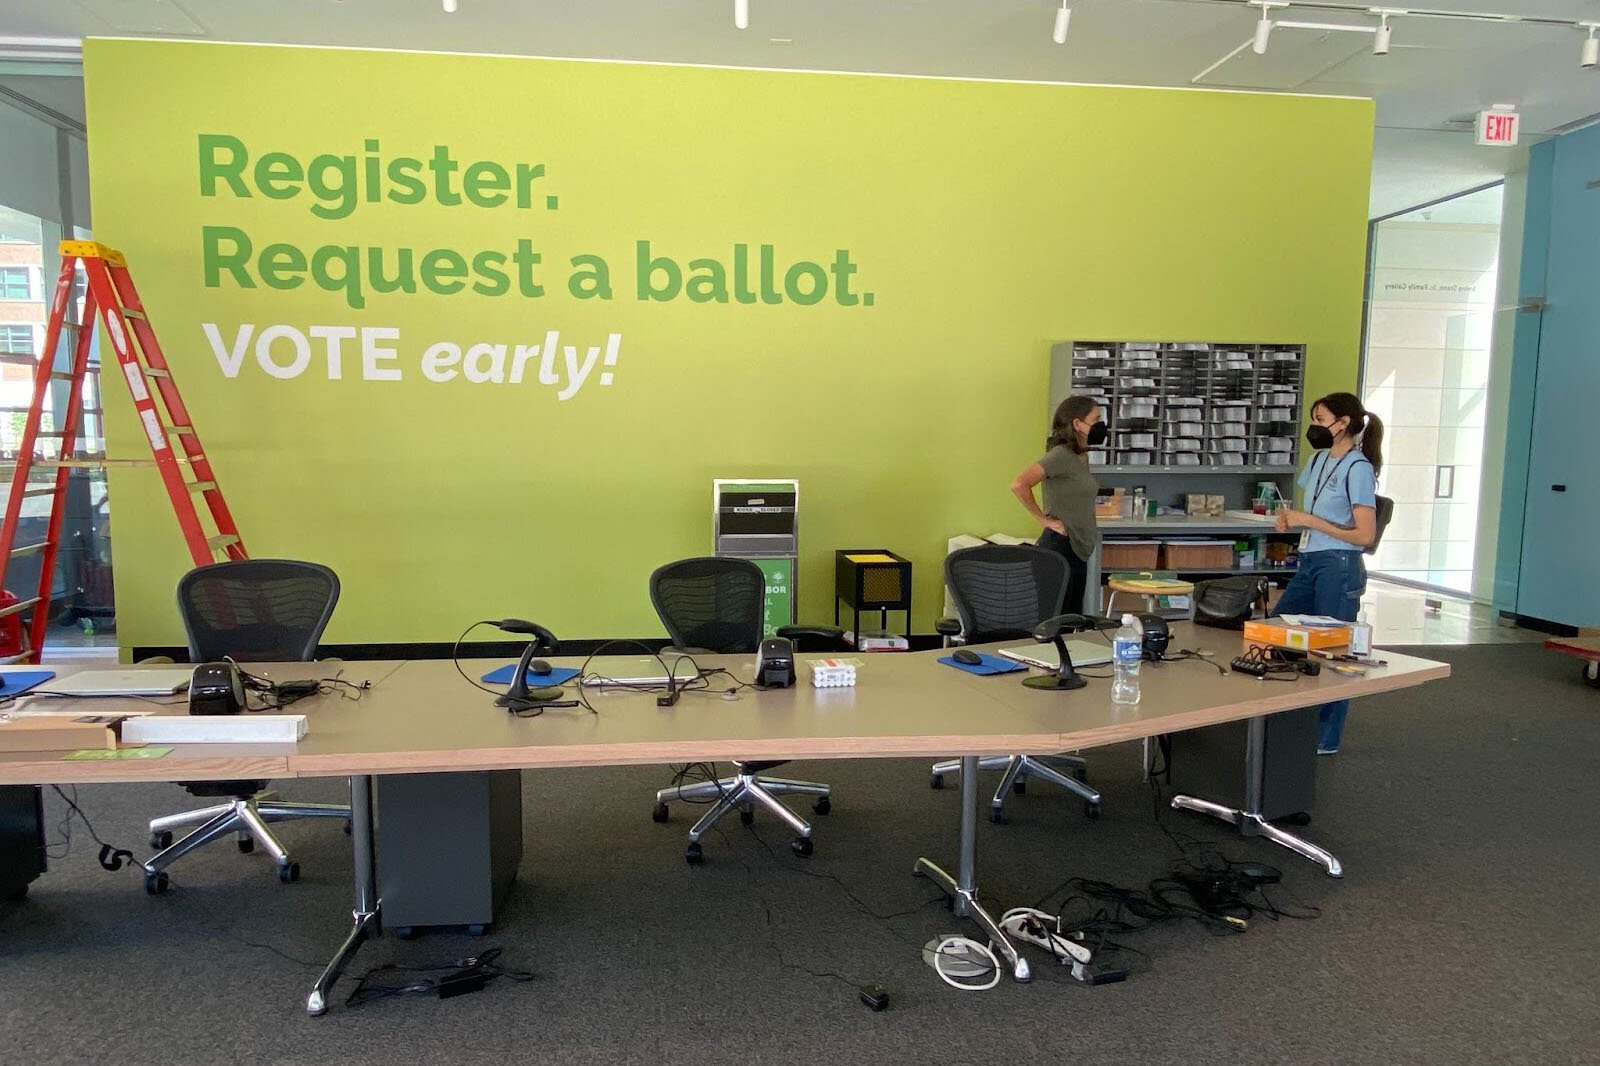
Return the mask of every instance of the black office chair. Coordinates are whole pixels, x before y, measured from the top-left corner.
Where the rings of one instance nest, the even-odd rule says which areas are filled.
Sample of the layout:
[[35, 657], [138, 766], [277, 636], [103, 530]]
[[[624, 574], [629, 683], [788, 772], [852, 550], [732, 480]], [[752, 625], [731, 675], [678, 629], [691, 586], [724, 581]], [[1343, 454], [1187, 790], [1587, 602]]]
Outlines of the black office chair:
[[[1070, 575], [1062, 555], [1036, 546], [981, 545], [952, 552], [945, 561], [945, 580], [960, 619], [942, 619], [935, 625], [947, 643], [975, 644], [1006, 640], [1031, 641], [1034, 628], [1045, 619], [1060, 614]], [[979, 769], [1005, 771], [991, 804], [991, 821], [1005, 822], [1004, 804], [1009, 792], [1024, 793], [1029, 778], [1051, 781], [1084, 798], [1088, 817], [1099, 817], [1101, 795], [1086, 784], [1086, 762], [1079, 756], [1062, 754], [1046, 756], [1023, 755], [982, 757]], [[941, 788], [947, 775], [960, 773], [959, 758], [934, 764], [930, 787]]]
[[[650, 577], [651, 600], [674, 645], [668, 650], [686, 653], [755, 654], [763, 635], [765, 575], [754, 562], [737, 558], [705, 557], [678, 561], [658, 568]], [[686, 858], [691, 864], [701, 861], [701, 837], [726, 814], [737, 809], [744, 824], [752, 823], [756, 803], [778, 815], [797, 835], [790, 847], [801, 856], [812, 854], [811, 826], [776, 798], [791, 794], [815, 796], [814, 812], [824, 816], [830, 809], [830, 787], [824, 784], [757, 776], [781, 765], [788, 760], [736, 761], [733, 777], [658, 790], [652, 819], [660, 824], [669, 820], [668, 801], [715, 802], [690, 830]], [[836, 627], [788, 626], [776, 632], [794, 642], [797, 650], [835, 650], [843, 636]]]
[[[176, 596], [187, 634], [190, 660], [199, 663], [231, 658], [237, 661], [311, 661], [337, 602], [341, 585], [333, 571], [318, 564], [285, 560], [244, 560], [199, 567], [181, 577]], [[146, 889], [153, 894], [164, 891], [169, 881], [165, 869], [182, 856], [234, 833], [241, 852], [252, 852], [259, 843], [276, 861], [281, 882], [297, 881], [301, 869], [268, 827], [270, 823], [303, 818], [350, 818], [349, 806], [272, 802], [265, 780], [180, 782], [193, 796], [226, 799], [223, 803], [150, 821], [150, 844], [160, 851], [144, 863]], [[173, 830], [199, 823], [197, 827], [173, 844]]]

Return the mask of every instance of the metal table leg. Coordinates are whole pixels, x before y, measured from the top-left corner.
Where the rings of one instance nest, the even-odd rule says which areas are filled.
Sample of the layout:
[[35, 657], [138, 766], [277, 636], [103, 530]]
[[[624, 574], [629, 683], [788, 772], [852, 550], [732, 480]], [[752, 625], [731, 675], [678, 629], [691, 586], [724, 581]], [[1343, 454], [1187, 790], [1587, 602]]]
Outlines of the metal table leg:
[[1267, 821], [1263, 813], [1262, 802], [1265, 761], [1264, 755], [1266, 722], [1265, 716], [1256, 716], [1247, 723], [1244, 809], [1235, 809], [1209, 801], [1181, 794], [1173, 797], [1171, 804], [1173, 808], [1204, 814], [1232, 823], [1243, 836], [1261, 836], [1324, 866], [1330, 877], [1342, 877], [1342, 865], [1336, 857], [1324, 849]]
[[354, 862], [354, 887], [355, 903], [352, 929], [315, 983], [307, 999], [306, 1011], [313, 1017], [323, 1015], [328, 1007], [328, 993], [365, 940], [381, 934], [381, 902], [378, 898], [375, 874], [375, 852], [373, 830], [373, 778], [369, 775], [350, 776], [351, 802], [351, 832]]
[[983, 930], [1018, 982], [1027, 982], [1032, 978], [1028, 964], [1001, 930], [995, 920], [976, 899], [975, 870], [976, 835], [979, 805], [978, 779], [979, 756], [962, 756], [961, 761], [961, 808], [958, 859], [959, 878], [954, 878], [927, 857], [919, 858], [914, 865], [913, 873], [930, 879], [952, 897], [953, 911], [957, 916], [970, 919]]

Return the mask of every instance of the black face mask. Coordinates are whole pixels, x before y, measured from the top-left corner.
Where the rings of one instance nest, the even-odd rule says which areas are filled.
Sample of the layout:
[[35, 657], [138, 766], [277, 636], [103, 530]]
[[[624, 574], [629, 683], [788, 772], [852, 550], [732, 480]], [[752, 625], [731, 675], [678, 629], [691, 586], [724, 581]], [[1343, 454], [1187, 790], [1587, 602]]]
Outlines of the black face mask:
[[1104, 421], [1093, 424], [1089, 429], [1086, 438], [1087, 446], [1096, 447], [1102, 445], [1106, 442], [1109, 436], [1109, 429]]
[[1332, 430], [1322, 425], [1314, 423], [1307, 428], [1305, 436], [1307, 441], [1313, 449], [1322, 450], [1331, 448], [1334, 442], [1334, 436]]

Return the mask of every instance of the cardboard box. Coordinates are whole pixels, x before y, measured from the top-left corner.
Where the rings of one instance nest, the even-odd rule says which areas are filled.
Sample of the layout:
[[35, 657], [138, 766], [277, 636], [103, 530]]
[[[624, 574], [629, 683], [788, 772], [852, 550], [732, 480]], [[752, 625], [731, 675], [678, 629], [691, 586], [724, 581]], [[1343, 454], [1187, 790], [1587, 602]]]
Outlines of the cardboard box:
[[1243, 638], [1245, 644], [1268, 645], [1306, 651], [1346, 647], [1349, 643], [1350, 631], [1348, 626], [1323, 628], [1313, 627], [1289, 627], [1277, 619], [1271, 619], [1264, 621], [1246, 621]]
[[44, 716], [36, 718], [21, 718], [0, 722], [0, 752], [62, 752], [86, 749], [110, 750], [117, 748], [117, 735], [110, 724], [105, 720], [85, 722], [59, 716]]

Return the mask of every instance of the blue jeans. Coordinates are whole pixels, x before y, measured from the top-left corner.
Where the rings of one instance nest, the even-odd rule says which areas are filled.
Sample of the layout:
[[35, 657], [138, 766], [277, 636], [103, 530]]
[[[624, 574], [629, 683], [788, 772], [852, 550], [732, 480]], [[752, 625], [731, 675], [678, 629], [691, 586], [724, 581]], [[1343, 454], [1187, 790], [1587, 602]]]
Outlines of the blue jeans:
[[[1359, 550], [1323, 550], [1302, 553], [1297, 572], [1276, 607], [1277, 614], [1321, 614], [1352, 622], [1357, 620], [1367, 578], [1363, 555]], [[1336, 751], [1340, 747], [1343, 727], [1349, 704], [1347, 700], [1322, 705], [1319, 712], [1319, 749]]]

